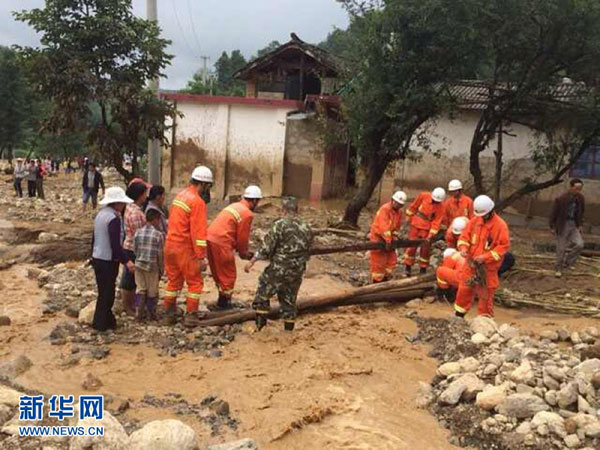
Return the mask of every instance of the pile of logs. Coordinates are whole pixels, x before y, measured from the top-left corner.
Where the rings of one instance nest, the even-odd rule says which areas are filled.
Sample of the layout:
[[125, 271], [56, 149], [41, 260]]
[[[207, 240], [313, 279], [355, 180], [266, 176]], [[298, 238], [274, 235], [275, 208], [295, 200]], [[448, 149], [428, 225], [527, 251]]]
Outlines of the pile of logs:
[[[350, 288], [338, 292], [319, 295], [298, 299], [297, 304], [299, 314], [318, 311], [341, 306], [360, 305], [385, 302], [392, 303], [404, 303], [416, 298], [420, 298], [433, 294], [435, 274], [426, 275], [379, 283], [356, 288]], [[208, 312], [197, 326], [203, 327], [210, 326], [220, 326], [255, 320], [256, 314], [252, 309]], [[271, 306], [269, 318], [277, 318], [280, 314], [280, 306], [276, 303]]]

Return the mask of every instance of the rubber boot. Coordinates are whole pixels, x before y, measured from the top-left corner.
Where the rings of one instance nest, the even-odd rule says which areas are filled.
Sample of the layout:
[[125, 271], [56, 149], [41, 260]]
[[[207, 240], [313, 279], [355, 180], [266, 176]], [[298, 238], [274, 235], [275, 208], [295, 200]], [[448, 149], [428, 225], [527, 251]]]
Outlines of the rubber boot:
[[412, 266], [406, 265], [405, 268], [405, 274], [407, 277], [411, 277], [412, 271]]
[[293, 321], [284, 321], [284, 330], [287, 331], [293, 331], [295, 326], [295, 322]]
[[257, 314], [255, 321], [256, 323], [257, 331], [261, 331], [267, 324], [267, 319], [266, 315], [261, 314]]
[[123, 304], [123, 308], [127, 315], [131, 316], [135, 316], [135, 308], [134, 304], [135, 300], [135, 292], [123, 289], [121, 289], [121, 297]]
[[219, 296], [217, 302], [217, 309], [224, 310], [233, 308], [232, 307], [231, 300], [231, 296], [221, 293], [219, 293]]
[[138, 322], [142, 322], [146, 317], [146, 306], [147, 296], [144, 294], [136, 294], [137, 299], [136, 312], [136, 319]]
[[450, 303], [454, 303], [456, 299], [457, 291], [457, 289], [451, 287], [448, 290], [447, 298]]
[[151, 298], [147, 298], [146, 301], [146, 307], [148, 315], [148, 318], [152, 321], [156, 321], [157, 319], [156, 311], [157, 303], [158, 299], [155, 297]]
[[173, 326], [177, 323], [176, 312], [176, 305], [174, 304], [169, 304], [166, 310], [166, 314], [162, 321], [163, 325]]
[[463, 318], [465, 317], [465, 313], [460, 313], [462, 312], [455, 311], [455, 316], [459, 318]]

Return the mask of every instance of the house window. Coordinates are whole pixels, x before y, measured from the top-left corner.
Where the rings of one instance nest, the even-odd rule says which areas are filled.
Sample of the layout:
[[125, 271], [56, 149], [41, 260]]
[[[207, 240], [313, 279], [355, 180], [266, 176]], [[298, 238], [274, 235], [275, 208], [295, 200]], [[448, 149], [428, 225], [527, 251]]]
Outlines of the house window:
[[588, 147], [577, 162], [572, 168], [570, 173], [572, 177], [575, 177], [587, 179], [600, 179], [600, 144], [595, 144]]

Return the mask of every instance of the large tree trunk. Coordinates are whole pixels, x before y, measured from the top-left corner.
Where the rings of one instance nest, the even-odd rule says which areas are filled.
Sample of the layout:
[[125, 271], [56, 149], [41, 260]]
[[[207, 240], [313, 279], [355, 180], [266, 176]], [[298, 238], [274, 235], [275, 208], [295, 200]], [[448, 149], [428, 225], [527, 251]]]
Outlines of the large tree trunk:
[[362, 209], [366, 206], [370, 199], [375, 188], [380, 181], [388, 165], [389, 161], [388, 157], [379, 157], [374, 155], [370, 160], [367, 172], [367, 177], [355, 195], [349, 202], [344, 213], [343, 222], [344, 222], [354, 227], [358, 227], [358, 220]]

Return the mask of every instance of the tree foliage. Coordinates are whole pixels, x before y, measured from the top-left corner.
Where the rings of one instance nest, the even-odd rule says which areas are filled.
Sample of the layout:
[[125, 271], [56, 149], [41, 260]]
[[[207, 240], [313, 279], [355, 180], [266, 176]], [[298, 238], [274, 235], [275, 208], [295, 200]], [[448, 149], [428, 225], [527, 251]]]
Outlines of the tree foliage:
[[244, 67], [247, 63], [240, 50], [233, 50], [230, 55], [224, 50], [216, 62], [214, 75], [208, 75], [206, 80], [204, 74], [199, 70], [188, 83], [185, 91], [194, 94], [206, 95], [241, 96], [245, 96], [245, 87], [244, 83], [233, 78], [233, 74], [238, 70]]
[[[84, 132], [89, 144], [105, 159], [111, 162], [126, 179], [138, 174], [137, 156], [143, 153], [146, 139], [159, 139], [165, 143], [165, 118], [176, 113], [174, 107], [159, 99], [146, 87], [148, 81], [160, 76], [172, 57], [164, 51], [170, 41], [160, 38], [160, 29], [155, 22], [144, 20], [133, 15], [131, 0], [46, 0], [44, 8], [15, 13], [15, 17], [33, 27], [41, 36], [41, 48], [20, 48], [22, 60], [37, 91], [51, 102], [52, 106], [44, 125], [43, 130], [56, 134], [78, 131]], [[122, 156], [125, 151], [134, 155], [132, 173], [122, 166]], [[99, 122], [93, 127], [88, 126], [95, 107], [99, 112]]]
[[477, 12], [473, 4], [476, 0], [386, 0], [366, 2], [343, 1], [352, 16], [352, 26], [348, 45], [352, 48], [351, 71], [354, 75], [349, 81], [343, 95], [343, 108], [352, 141], [366, 167], [366, 179], [346, 208], [344, 221], [356, 225], [361, 208], [365, 206], [388, 165], [394, 161], [408, 156], [415, 138], [427, 148], [428, 139], [423, 127], [432, 119], [454, 105], [446, 87], [450, 81], [472, 74], [481, 51], [476, 35], [470, 27]]

